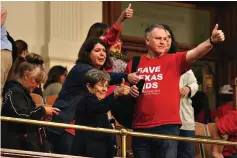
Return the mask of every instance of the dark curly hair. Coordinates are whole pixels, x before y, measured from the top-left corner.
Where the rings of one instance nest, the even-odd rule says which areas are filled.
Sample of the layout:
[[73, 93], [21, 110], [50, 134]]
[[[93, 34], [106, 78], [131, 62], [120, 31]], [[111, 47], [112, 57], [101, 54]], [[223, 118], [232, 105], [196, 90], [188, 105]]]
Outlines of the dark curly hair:
[[105, 47], [106, 51], [106, 59], [104, 65], [100, 68], [103, 69], [107, 70], [111, 68], [112, 68], [112, 64], [110, 58], [109, 59], [108, 45], [102, 40], [98, 38], [94, 39], [90, 39], [84, 42], [78, 54], [78, 58], [76, 62], [76, 65], [79, 61], [80, 62], [92, 65], [94, 64], [92, 63], [91, 62], [90, 54], [96, 44], [99, 43]]

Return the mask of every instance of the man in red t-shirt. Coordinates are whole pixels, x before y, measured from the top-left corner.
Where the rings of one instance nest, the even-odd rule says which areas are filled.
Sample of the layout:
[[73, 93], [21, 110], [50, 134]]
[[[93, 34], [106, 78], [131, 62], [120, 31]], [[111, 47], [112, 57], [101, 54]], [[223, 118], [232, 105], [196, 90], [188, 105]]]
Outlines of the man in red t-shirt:
[[[220, 140], [222, 136], [227, 135], [228, 135], [229, 139], [231, 138], [231, 141], [237, 141], [237, 112], [236, 110], [234, 111], [230, 111], [229, 113], [217, 120], [216, 124], [214, 124], [213, 131], [212, 136], [213, 134], [213, 139], [217, 139]], [[226, 158], [236, 158], [237, 156], [237, 147], [231, 146], [225, 146], [225, 148], [223, 152], [224, 153]], [[213, 158], [224, 158], [224, 157], [221, 153], [221, 151], [218, 151], [218, 145], [214, 145], [213, 148], [213, 154], [212, 152]]]
[[[211, 37], [207, 40], [188, 52], [183, 52], [172, 54], [168, 54], [167, 43], [168, 38], [167, 33], [163, 26], [159, 25], [153, 25], [145, 30], [145, 38], [148, 49], [148, 53], [141, 56], [137, 70], [139, 77], [145, 79], [145, 83], [142, 92], [138, 98], [136, 103], [132, 126], [133, 126], [134, 131], [172, 135], [178, 135], [181, 122], [179, 113], [180, 107], [180, 101], [179, 82], [180, 76], [188, 70], [194, 61], [203, 56], [217, 43], [224, 41], [224, 35], [222, 31], [218, 29], [218, 25], [213, 29]], [[132, 144], [135, 157], [153, 158], [157, 157], [162, 158], [177, 158], [177, 142], [170, 140], [156, 140], [138, 137], [133, 137]], [[134, 98], [139, 94], [133, 86], [131, 89], [131, 94]], [[130, 73], [132, 66], [132, 60], [126, 68], [126, 72]]]

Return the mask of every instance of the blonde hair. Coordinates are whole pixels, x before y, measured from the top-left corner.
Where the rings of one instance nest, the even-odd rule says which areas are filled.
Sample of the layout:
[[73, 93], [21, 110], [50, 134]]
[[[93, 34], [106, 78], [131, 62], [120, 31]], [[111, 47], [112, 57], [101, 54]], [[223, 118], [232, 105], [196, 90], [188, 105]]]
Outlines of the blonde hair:
[[39, 83], [44, 83], [46, 81], [47, 77], [47, 75], [45, 71], [44, 70], [43, 65], [44, 61], [42, 57], [39, 55], [34, 53], [30, 53], [26, 55], [25, 58], [20, 60], [16, 63], [15, 62], [13, 66], [15, 70], [15, 73], [13, 77], [13, 79], [21, 79], [23, 78], [26, 71], [28, 71], [30, 76], [35, 78], [35, 80]]

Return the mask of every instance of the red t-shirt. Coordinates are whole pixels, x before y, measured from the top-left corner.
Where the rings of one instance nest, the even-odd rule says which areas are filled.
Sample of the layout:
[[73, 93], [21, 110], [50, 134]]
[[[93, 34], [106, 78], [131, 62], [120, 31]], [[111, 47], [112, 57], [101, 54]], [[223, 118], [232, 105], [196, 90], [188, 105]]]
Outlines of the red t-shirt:
[[[233, 111], [231, 111], [227, 114], [218, 120], [217, 120], [216, 124], [219, 131], [221, 135], [223, 135], [227, 134], [229, 136], [228, 139], [229, 141], [233, 142], [237, 142], [237, 111], [235, 110]], [[223, 150], [223, 155], [226, 156], [231, 156], [235, 154], [237, 154], [237, 147], [231, 146], [225, 146]]]
[[219, 118], [223, 117], [225, 115], [230, 111], [233, 110], [233, 101], [229, 101], [231, 102], [228, 102], [220, 106], [216, 111], [216, 116]]
[[[159, 58], [153, 59], [147, 58], [147, 55], [141, 56], [137, 71], [140, 78], [144, 78], [145, 82], [142, 93], [137, 100], [133, 121], [133, 128], [148, 128], [168, 124], [181, 124], [179, 112], [180, 106], [180, 101], [179, 84], [180, 76], [184, 73], [189, 69], [186, 62], [186, 52], [181, 52], [183, 53], [166, 54]], [[131, 73], [132, 61], [130, 61], [126, 69], [126, 72]]]

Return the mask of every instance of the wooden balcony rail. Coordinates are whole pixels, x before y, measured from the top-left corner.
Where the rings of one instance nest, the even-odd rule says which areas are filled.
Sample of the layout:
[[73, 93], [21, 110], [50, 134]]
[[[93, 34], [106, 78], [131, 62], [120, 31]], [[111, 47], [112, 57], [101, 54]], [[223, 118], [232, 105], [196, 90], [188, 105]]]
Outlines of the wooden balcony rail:
[[226, 145], [237, 146], [237, 142], [232, 142], [220, 140], [216, 140], [197, 138], [189, 138], [185, 137], [173, 136], [157, 134], [152, 134], [137, 132], [133, 132], [125, 129], [117, 130], [112, 129], [98, 128], [83, 126], [76, 125], [66, 124], [51, 122], [42, 121], [25, 119], [8, 117], [0, 116], [1, 121], [13, 122], [20, 123], [31, 124], [43, 126], [48, 126], [60, 128], [69, 128], [77, 130], [82, 130], [107, 133], [119, 135], [123, 136], [122, 137], [122, 157], [126, 157], [126, 135], [140, 137], [154, 138], [165, 139], [181, 141], [204, 143], [211, 144]]

